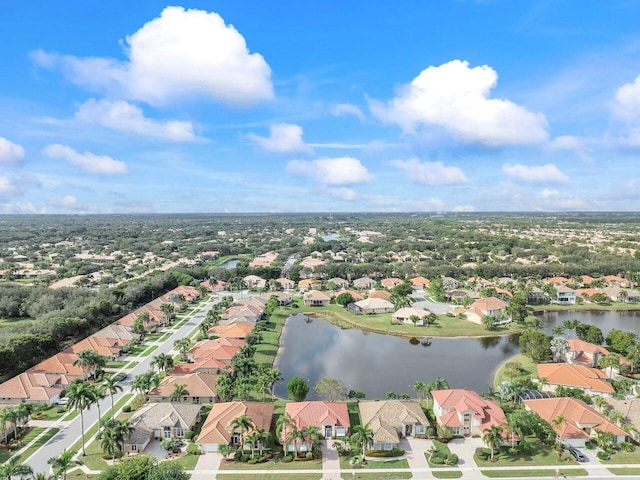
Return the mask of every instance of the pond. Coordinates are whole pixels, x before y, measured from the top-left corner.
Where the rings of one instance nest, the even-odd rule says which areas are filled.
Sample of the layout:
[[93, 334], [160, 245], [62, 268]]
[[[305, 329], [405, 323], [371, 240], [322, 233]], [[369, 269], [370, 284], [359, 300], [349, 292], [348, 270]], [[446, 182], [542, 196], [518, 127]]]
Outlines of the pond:
[[546, 311], [538, 315], [543, 321], [543, 330], [550, 335], [554, 327], [561, 325], [565, 320], [577, 318], [581, 323], [587, 323], [600, 327], [605, 337], [611, 329], [628, 330], [636, 332], [640, 335], [640, 311], [617, 311], [577, 310], [575, 311], [564, 310], [560, 311]]
[[240, 260], [234, 259], [230, 259], [219, 265], [219, 268], [228, 269], [233, 269], [237, 267], [237, 266], [240, 262]]
[[[494, 371], [500, 362], [518, 353], [517, 335], [480, 338], [434, 338], [424, 344], [413, 345], [405, 338], [366, 332], [356, 329], [342, 329], [318, 317], [313, 318], [298, 314], [288, 318], [280, 342], [282, 347], [276, 360], [276, 367], [287, 381], [295, 375], [306, 379], [311, 387], [323, 377], [339, 378], [351, 389], [364, 392], [368, 398], [384, 398], [387, 391], [416, 395], [411, 386], [417, 381], [431, 382], [438, 376], [446, 378], [452, 387], [473, 389], [479, 392], [485, 391], [492, 384]], [[286, 382], [280, 382], [275, 390], [277, 395], [286, 397]], [[313, 399], [312, 390], [308, 398]]]
[[332, 241], [333, 240], [337, 240], [339, 236], [337, 233], [325, 233], [321, 238], [326, 242]]
[[[426, 342], [413, 345], [405, 338], [366, 332], [356, 329], [342, 329], [320, 318], [298, 314], [288, 318], [280, 342], [281, 348], [276, 359], [276, 366], [286, 380], [296, 375], [306, 379], [311, 387], [323, 377], [337, 378], [343, 381], [350, 389], [363, 391], [369, 399], [385, 397], [386, 392], [408, 393], [415, 397], [412, 387], [416, 381], [430, 382], [439, 376], [447, 379], [453, 388], [469, 388], [483, 393], [492, 384], [495, 371], [499, 364], [520, 352], [517, 335], [477, 338], [433, 338]], [[548, 311], [540, 315], [543, 320], [543, 330], [550, 334], [553, 328], [568, 319], [577, 318], [580, 322], [593, 324], [601, 328], [605, 336], [611, 328], [636, 331], [640, 336], [640, 311]], [[280, 382], [276, 389], [277, 395], [286, 398], [286, 382]], [[312, 390], [308, 398], [314, 399]]]

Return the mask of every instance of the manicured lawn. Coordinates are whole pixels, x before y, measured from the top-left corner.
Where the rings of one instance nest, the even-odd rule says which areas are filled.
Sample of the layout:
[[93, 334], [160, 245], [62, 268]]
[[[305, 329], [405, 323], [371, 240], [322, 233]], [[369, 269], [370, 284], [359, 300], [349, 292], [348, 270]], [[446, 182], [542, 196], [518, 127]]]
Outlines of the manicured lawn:
[[517, 364], [522, 370], [531, 375], [536, 376], [537, 374], [537, 364], [529, 358], [521, 354], [509, 359], [501, 364], [497, 372], [496, 372], [494, 384], [496, 386], [500, 385], [503, 381], [512, 380], [505, 375], [505, 365], [512, 362]]
[[106, 364], [106, 368], [115, 369], [120, 369], [126, 366], [128, 362], [126, 361], [111, 361], [113, 362], [109, 362]]
[[193, 470], [198, 462], [199, 455], [185, 455], [175, 460], [172, 460], [166, 463], [170, 463], [180, 465], [186, 470]]
[[434, 477], [437, 478], [443, 479], [452, 478], [459, 478], [463, 475], [461, 471], [440, 471], [436, 470], [431, 472]]
[[640, 449], [636, 448], [633, 452], [628, 452], [620, 451], [612, 454], [610, 460], [602, 461], [602, 463], [617, 464], [640, 464]]
[[383, 480], [406, 479], [411, 479], [413, 475], [409, 472], [405, 472], [371, 473], [358, 471], [354, 474], [348, 473], [342, 473], [342, 480]]
[[609, 468], [608, 470], [612, 473], [616, 475], [640, 475], [640, 468], [638, 467], [632, 467], [628, 468]]
[[443, 337], [499, 335], [521, 331], [523, 327], [516, 325], [501, 327], [488, 331], [481, 326], [469, 321], [443, 315], [438, 315], [438, 319], [435, 324], [427, 326], [417, 326], [405, 324], [401, 325], [391, 325], [391, 314], [369, 315], [353, 315], [346, 309], [338, 305], [330, 305], [323, 307], [317, 307], [312, 310], [306, 309], [301, 312], [310, 315], [316, 315], [326, 319], [332, 323], [345, 328], [357, 328], [366, 331], [410, 337]]
[[145, 338], [146, 341], [154, 342], [159, 340], [162, 335], [160, 332], [156, 332], [148, 334], [147, 334]]
[[[409, 469], [409, 465], [407, 460], [402, 458], [391, 458], [387, 460], [371, 459], [374, 457], [367, 457], [367, 463], [363, 470], [370, 469]], [[350, 464], [350, 457], [346, 456], [339, 457], [341, 469], [351, 469], [355, 468]], [[360, 469], [360, 466], [356, 466], [355, 469]]]
[[267, 471], [272, 470], [320, 470], [322, 467], [322, 463], [320, 459], [306, 461], [293, 461], [288, 463], [269, 461], [264, 463], [260, 463], [252, 465], [246, 463], [238, 462], [231, 460], [223, 460], [220, 466], [220, 470], [263, 470]]
[[37, 420], [54, 421], [59, 419], [68, 412], [64, 407], [52, 406], [46, 410], [37, 413], [33, 413], [31, 416], [32, 419]]
[[279, 341], [285, 319], [289, 316], [298, 312], [298, 309], [293, 309], [289, 307], [278, 307], [270, 317], [268, 327], [262, 333], [262, 341], [256, 345], [256, 351], [253, 357], [258, 364], [272, 366], [279, 347]]
[[158, 348], [159, 345], [153, 345], [151, 346], [141, 353], [138, 355], [144, 357], [148, 356], [154, 351]]
[[[452, 454], [451, 453], [450, 449], [447, 445], [434, 439], [432, 443], [435, 450], [446, 455]], [[431, 456], [429, 452], [424, 452], [425, 458], [427, 459], [428, 463], [431, 468], [448, 468], [455, 467], [454, 465], [436, 464], [431, 462], [430, 459]]]
[[567, 306], [555, 304], [543, 305], [538, 305], [533, 307], [534, 312], [549, 310], [558, 311], [569, 310], [567, 311], [582, 310], [640, 310], [640, 304], [636, 303], [608, 302], [604, 304], [586, 303], [582, 304], [568, 305]]
[[[249, 474], [218, 474], [215, 479], [222, 480], [255, 480], [258, 478], [261, 480], [282, 480], [282, 475], [278, 474], [270, 474], [266, 473], [261, 475]], [[322, 475], [309, 473], [287, 473], [285, 478], [288, 480], [318, 480], [322, 478]]]
[[108, 465], [104, 459], [102, 459], [102, 450], [98, 441], [95, 441], [86, 447], [86, 456], [79, 456], [78, 459], [88, 467], [92, 470], [102, 470], [108, 467]]
[[131, 369], [133, 368], [139, 364], [140, 363], [136, 361], [132, 361], [127, 364], [126, 369]]
[[488, 460], [484, 461], [479, 459], [475, 454], [474, 459], [478, 467], [538, 466], [557, 465], [561, 460], [563, 464], [574, 465], [578, 463], [571, 455], [566, 452], [563, 453], [562, 460], [558, 457], [556, 450], [544, 445], [536, 437], [527, 437], [527, 441], [532, 447], [533, 454], [528, 456], [522, 456], [517, 454], [513, 455], [506, 453], [495, 454], [494, 461]]
[[[555, 469], [538, 469], [524, 470], [511, 469], [507, 470], [481, 470], [482, 474], [490, 478], [521, 477], [555, 477], [557, 478]], [[587, 471], [582, 468], [570, 468], [568, 469], [560, 469], [561, 476], [583, 476], [588, 475]]]

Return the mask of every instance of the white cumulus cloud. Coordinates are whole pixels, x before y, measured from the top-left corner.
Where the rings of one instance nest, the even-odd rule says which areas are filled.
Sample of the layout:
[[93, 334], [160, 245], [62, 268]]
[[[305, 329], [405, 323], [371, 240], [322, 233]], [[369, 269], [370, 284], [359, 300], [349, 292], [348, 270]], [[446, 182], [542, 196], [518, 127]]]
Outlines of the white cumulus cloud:
[[540, 166], [530, 166], [518, 164], [513, 165], [509, 164], [503, 164], [502, 169], [505, 174], [514, 179], [527, 182], [546, 183], [567, 183], [570, 181], [568, 176], [562, 172], [553, 164], [547, 164]]
[[111, 58], [80, 58], [72, 56], [61, 56], [40, 51], [32, 52], [32, 60], [44, 68], [59, 67], [71, 81], [90, 90], [142, 101], [155, 105], [164, 105], [185, 97], [205, 96], [230, 105], [243, 105], [274, 98], [270, 67], [259, 53], [249, 53], [244, 37], [231, 25], [226, 25], [224, 19], [214, 12], [170, 6], [164, 9], [160, 16], [148, 22], [124, 41], [124, 50], [127, 60], [121, 61]]
[[78, 108], [74, 118], [83, 122], [97, 124], [116, 131], [135, 134], [169, 141], [184, 142], [194, 141], [196, 137], [194, 133], [192, 123], [188, 121], [159, 121], [146, 118], [141, 108], [124, 101], [115, 101], [90, 99]]
[[353, 189], [342, 187], [325, 187], [323, 191], [330, 196], [338, 199], [348, 201], [352, 201], [357, 199], [357, 195]]
[[562, 210], [584, 209], [587, 205], [585, 201], [578, 196], [558, 191], [559, 190], [545, 188], [537, 195], [541, 203], [540, 205], [543, 209], [550, 210], [555, 210], [564, 209]]
[[65, 195], [61, 197], [54, 196], [49, 199], [49, 205], [53, 206], [69, 208], [75, 208], [79, 205], [76, 197], [69, 195]]
[[440, 185], [466, 183], [469, 180], [461, 169], [455, 166], [445, 166], [441, 161], [433, 162], [421, 162], [415, 157], [405, 161], [401, 160], [395, 160], [391, 162], [391, 165], [405, 172], [411, 178], [416, 181], [429, 185]]
[[638, 75], [633, 83], [628, 83], [622, 86], [617, 90], [612, 107], [613, 113], [621, 119], [631, 121], [640, 118], [640, 75]]
[[247, 138], [260, 147], [268, 151], [283, 153], [309, 153], [313, 151], [312, 148], [305, 144], [302, 138], [303, 130], [299, 125], [289, 124], [275, 124], [270, 126], [270, 137], [262, 137], [252, 133], [247, 134]]
[[362, 121], [366, 120], [364, 114], [360, 108], [355, 105], [347, 103], [342, 103], [336, 105], [332, 107], [331, 112], [334, 116], [340, 116], [349, 115], [354, 116]]
[[286, 171], [291, 174], [310, 178], [322, 185], [345, 185], [363, 183], [372, 180], [373, 176], [369, 173], [367, 169], [358, 159], [350, 157], [340, 157], [336, 158], [323, 158], [311, 161], [294, 160], [287, 163], [286, 167]]
[[23, 160], [25, 155], [25, 151], [23, 147], [6, 139], [7, 138], [0, 137], [0, 164], [18, 163]]
[[503, 99], [489, 98], [490, 93], [497, 83], [497, 73], [487, 65], [470, 68], [467, 61], [454, 60], [439, 66], [429, 66], [408, 84], [402, 86], [398, 91], [397, 96], [386, 104], [370, 99], [370, 108], [373, 114], [386, 123], [399, 125], [405, 132], [414, 133], [421, 128], [438, 127], [442, 128], [455, 138], [467, 143], [475, 143], [490, 146], [497, 146], [542, 143], [548, 138], [547, 123], [543, 114], [531, 112], [516, 103]]
[[81, 153], [76, 151], [71, 147], [59, 144], [52, 144], [44, 148], [43, 153], [46, 157], [57, 159], [63, 159], [72, 164], [90, 173], [97, 174], [123, 174], [127, 172], [127, 168], [125, 163], [107, 156], [96, 155], [90, 152]]

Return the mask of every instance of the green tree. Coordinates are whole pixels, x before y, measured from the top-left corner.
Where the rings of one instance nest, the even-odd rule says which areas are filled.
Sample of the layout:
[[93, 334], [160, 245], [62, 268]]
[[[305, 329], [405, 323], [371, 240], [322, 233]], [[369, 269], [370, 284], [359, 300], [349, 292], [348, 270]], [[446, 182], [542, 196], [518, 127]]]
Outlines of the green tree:
[[534, 362], [539, 363], [543, 362], [549, 359], [551, 355], [550, 342], [550, 337], [547, 335], [541, 332], [531, 330], [527, 330], [521, 334], [519, 341], [522, 354], [531, 358]]
[[314, 393], [321, 399], [331, 402], [346, 400], [348, 392], [346, 385], [340, 380], [326, 377], [319, 380], [314, 387]]
[[482, 325], [485, 330], [492, 330], [495, 326], [497, 322], [497, 318], [495, 316], [489, 315], [485, 315], [482, 319]]
[[293, 376], [289, 381], [287, 385], [287, 389], [289, 398], [295, 402], [300, 402], [304, 401], [309, 391], [309, 387], [306, 381], [298, 376]]
[[413, 390], [417, 392], [420, 399], [420, 400], [424, 400], [426, 393], [427, 389], [427, 385], [425, 382], [421, 381], [416, 381], [413, 386]]
[[350, 440], [354, 443], [359, 443], [362, 447], [362, 457], [363, 463], [365, 460], [365, 455], [367, 448], [373, 444], [373, 439], [374, 433], [369, 423], [363, 425], [357, 425], [352, 428], [352, 434]]
[[557, 362], [561, 362], [565, 360], [566, 355], [570, 350], [568, 342], [564, 337], [560, 336], [556, 336], [551, 339], [550, 344], [550, 349], [552, 353], [553, 360]]
[[181, 357], [181, 361], [186, 362], [188, 358], [187, 354], [191, 346], [191, 340], [188, 338], [182, 338], [174, 341], [174, 348], [179, 351]]
[[168, 372], [172, 370], [174, 365], [174, 360], [172, 356], [165, 353], [161, 353], [155, 356], [154, 356], [151, 362], [151, 367], [157, 368], [159, 372], [163, 371]]
[[498, 425], [492, 425], [490, 428], [485, 430], [482, 438], [484, 443], [491, 449], [491, 459], [493, 462], [494, 455], [494, 451], [499, 448], [503, 441], [502, 432], [503, 434], [503, 428]]
[[632, 331], [624, 331], [617, 329], [610, 330], [605, 339], [607, 344], [613, 351], [621, 354], [625, 354], [632, 346], [632, 345], [638, 341], [638, 337], [636, 333]]
[[598, 326], [582, 323], [577, 326], [576, 331], [576, 335], [578, 339], [597, 345], [601, 345], [604, 341], [604, 337], [601, 329]]
[[580, 323], [577, 319], [568, 319], [563, 322], [563, 326], [566, 332], [567, 331], [570, 335], [570, 337], [574, 338], [576, 333], [576, 331]]
[[20, 464], [18, 455], [15, 455], [6, 462], [0, 466], [0, 478], [7, 480], [12, 480], [12, 476], [19, 476], [23, 478], [28, 475], [32, 475], [33, 473], [32, 469], [28, 465]]
[[526, 305], [526, 298], [521, 292], [512, 296], [506, 309], [507, 314], [511, 317], [512, 321], [523, 324], [528, 315], [528, 311]]
[[245, 435], [250, 429], [255, 428], [255, 426], [251, 418], [248, 415], [244, 414], [232, 420], [231, 426], [233, 431], [238, 431], [240, 435], [241, 449], [242, 450], [244, 449]]
[[444, 287], [443, 278], [437, 278], [432, 280], [428, 288], [428, 289], [431, 294], [437, 301], [441, 302], [446, 300], [446, 293]]
[[77, 381], [71, 383], [67, 388], [68, 407], [79, 411], [81, 419], [81, 429], [82, 451], [82, 455], [85, 456], [85, 446], [84, 433], [85, 435], [83, 412], [91, 406], [95, 400], [94, 392], [89, 385], [89, 383], [84, 381]]
[[619, 354], [615, 353], [610, 353], [603, 357], [598, 360], [598, 368], [602, 369], [606, 371], [608, 369], [609, 378], [613, 376], [613, 369], [616, 369], [620, 367], [620, 362], [621, 358]]
[[114, 395], [123, 390], [122, 386], [118, 382], [118, 378], [115, 374], [111, 376], [106, 378], [103, 382], [106, 391], [109, 393], [111, 401], [111, 417], [114, 418]]
[[344, 307], [346, 307], [346, 306], [354, 301], [353, 296], [348, 292], [343, 292], [336, 297], [336, 303]]
[[181, 397], [188, 397], [190, 394], [188, 390], [187, 389], [185, 384], [176, 384], [174, 390], [171, 395], [170, 398], [172, 402], [180, 402]]

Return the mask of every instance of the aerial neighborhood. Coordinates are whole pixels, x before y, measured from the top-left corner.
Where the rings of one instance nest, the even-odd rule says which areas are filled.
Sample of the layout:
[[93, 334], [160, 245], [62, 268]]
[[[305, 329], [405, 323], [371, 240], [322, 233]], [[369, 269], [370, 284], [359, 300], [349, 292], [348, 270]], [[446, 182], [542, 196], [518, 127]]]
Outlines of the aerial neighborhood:
[[[640, 462], [637, 446], [640, 409], [633, 400], [638, 394], [636, 371], [640, 361], [640, 342], [635, 332], [592, 322], [581, 312], [632, 313], [639, 294], [635, 289], [637, 278], [627, 273], [595, 275], [497, 276], [435, 274], [412, 259], [426, 255], [400, 250], [387, 255], [399, 269], [353, 260], [355, 244], [381, 241], [383, 234], [354, 232], [342, 226], [342, 249], [305, 230], [300, 247], [251, 255], [220, 252], [229, 240], [218, 241], [192, 259], [167, 259], [168, 269], [153, 267], [115, 287], [122, 300], [135, 294], [147, 301], [122, 308], [110, 323], [96, 323], [82, 339], [75, 335], [86, 322], [78, 320], [59, 337], [58, 351], [9, 376], [0, 384], [5, 452], [14, 469], [50, 470], [67, 475], [102, 474], [148, 458], [198, 479], [199, 472], [233, 472], [251, 468], [317, 470], [319, 477], [387, 469], [388, 478], [427, 475], [458, 478], [470, 467], [469, 474], [490, 475], [498, 468], [534, 465], [541, 474], [558, 471], [581, 476], [593, 465], [623, 474]], [[290, 329], [309, 328], [318, 322], [423, 346], [421, 355], [429, 355], [430, 344], [471, 337], [491, 348], [493, 340], [515, 344], [476, 390], [460, 383], [444, 364], [431, 361], [433, 370], [421, 369], [419, 359], [404, 392], [385, 388], [393, 383], [380, 372], [373, 391], [366, 385], [373, 372], [360, 372], [361, 384], [340, 375], [315, 377], [300, 360], [298, 373], [284, 375], [278, 368], [296, 349], [288, 338]], [[44, 278], [43, 292], [51, 296], [95, 293], [84, 298], [92, 315], [107, 308], [104, 291], [79, 280], [63, 288]], [[77, 434], [73, 441], [56, 442], [56, 449], [34, 455], [38, 448], [72, 427]], [[8, 281], [0, 286], [11, 299], [23, 288]], [[576, 318], [543, 320], [549, 315], [566, 314]], [[427, 370], [443, 373], [425, 378]], [[148, 279], [156, 282], [154, 297]], [[59, 322], [52, 314], [46, 322]]]

